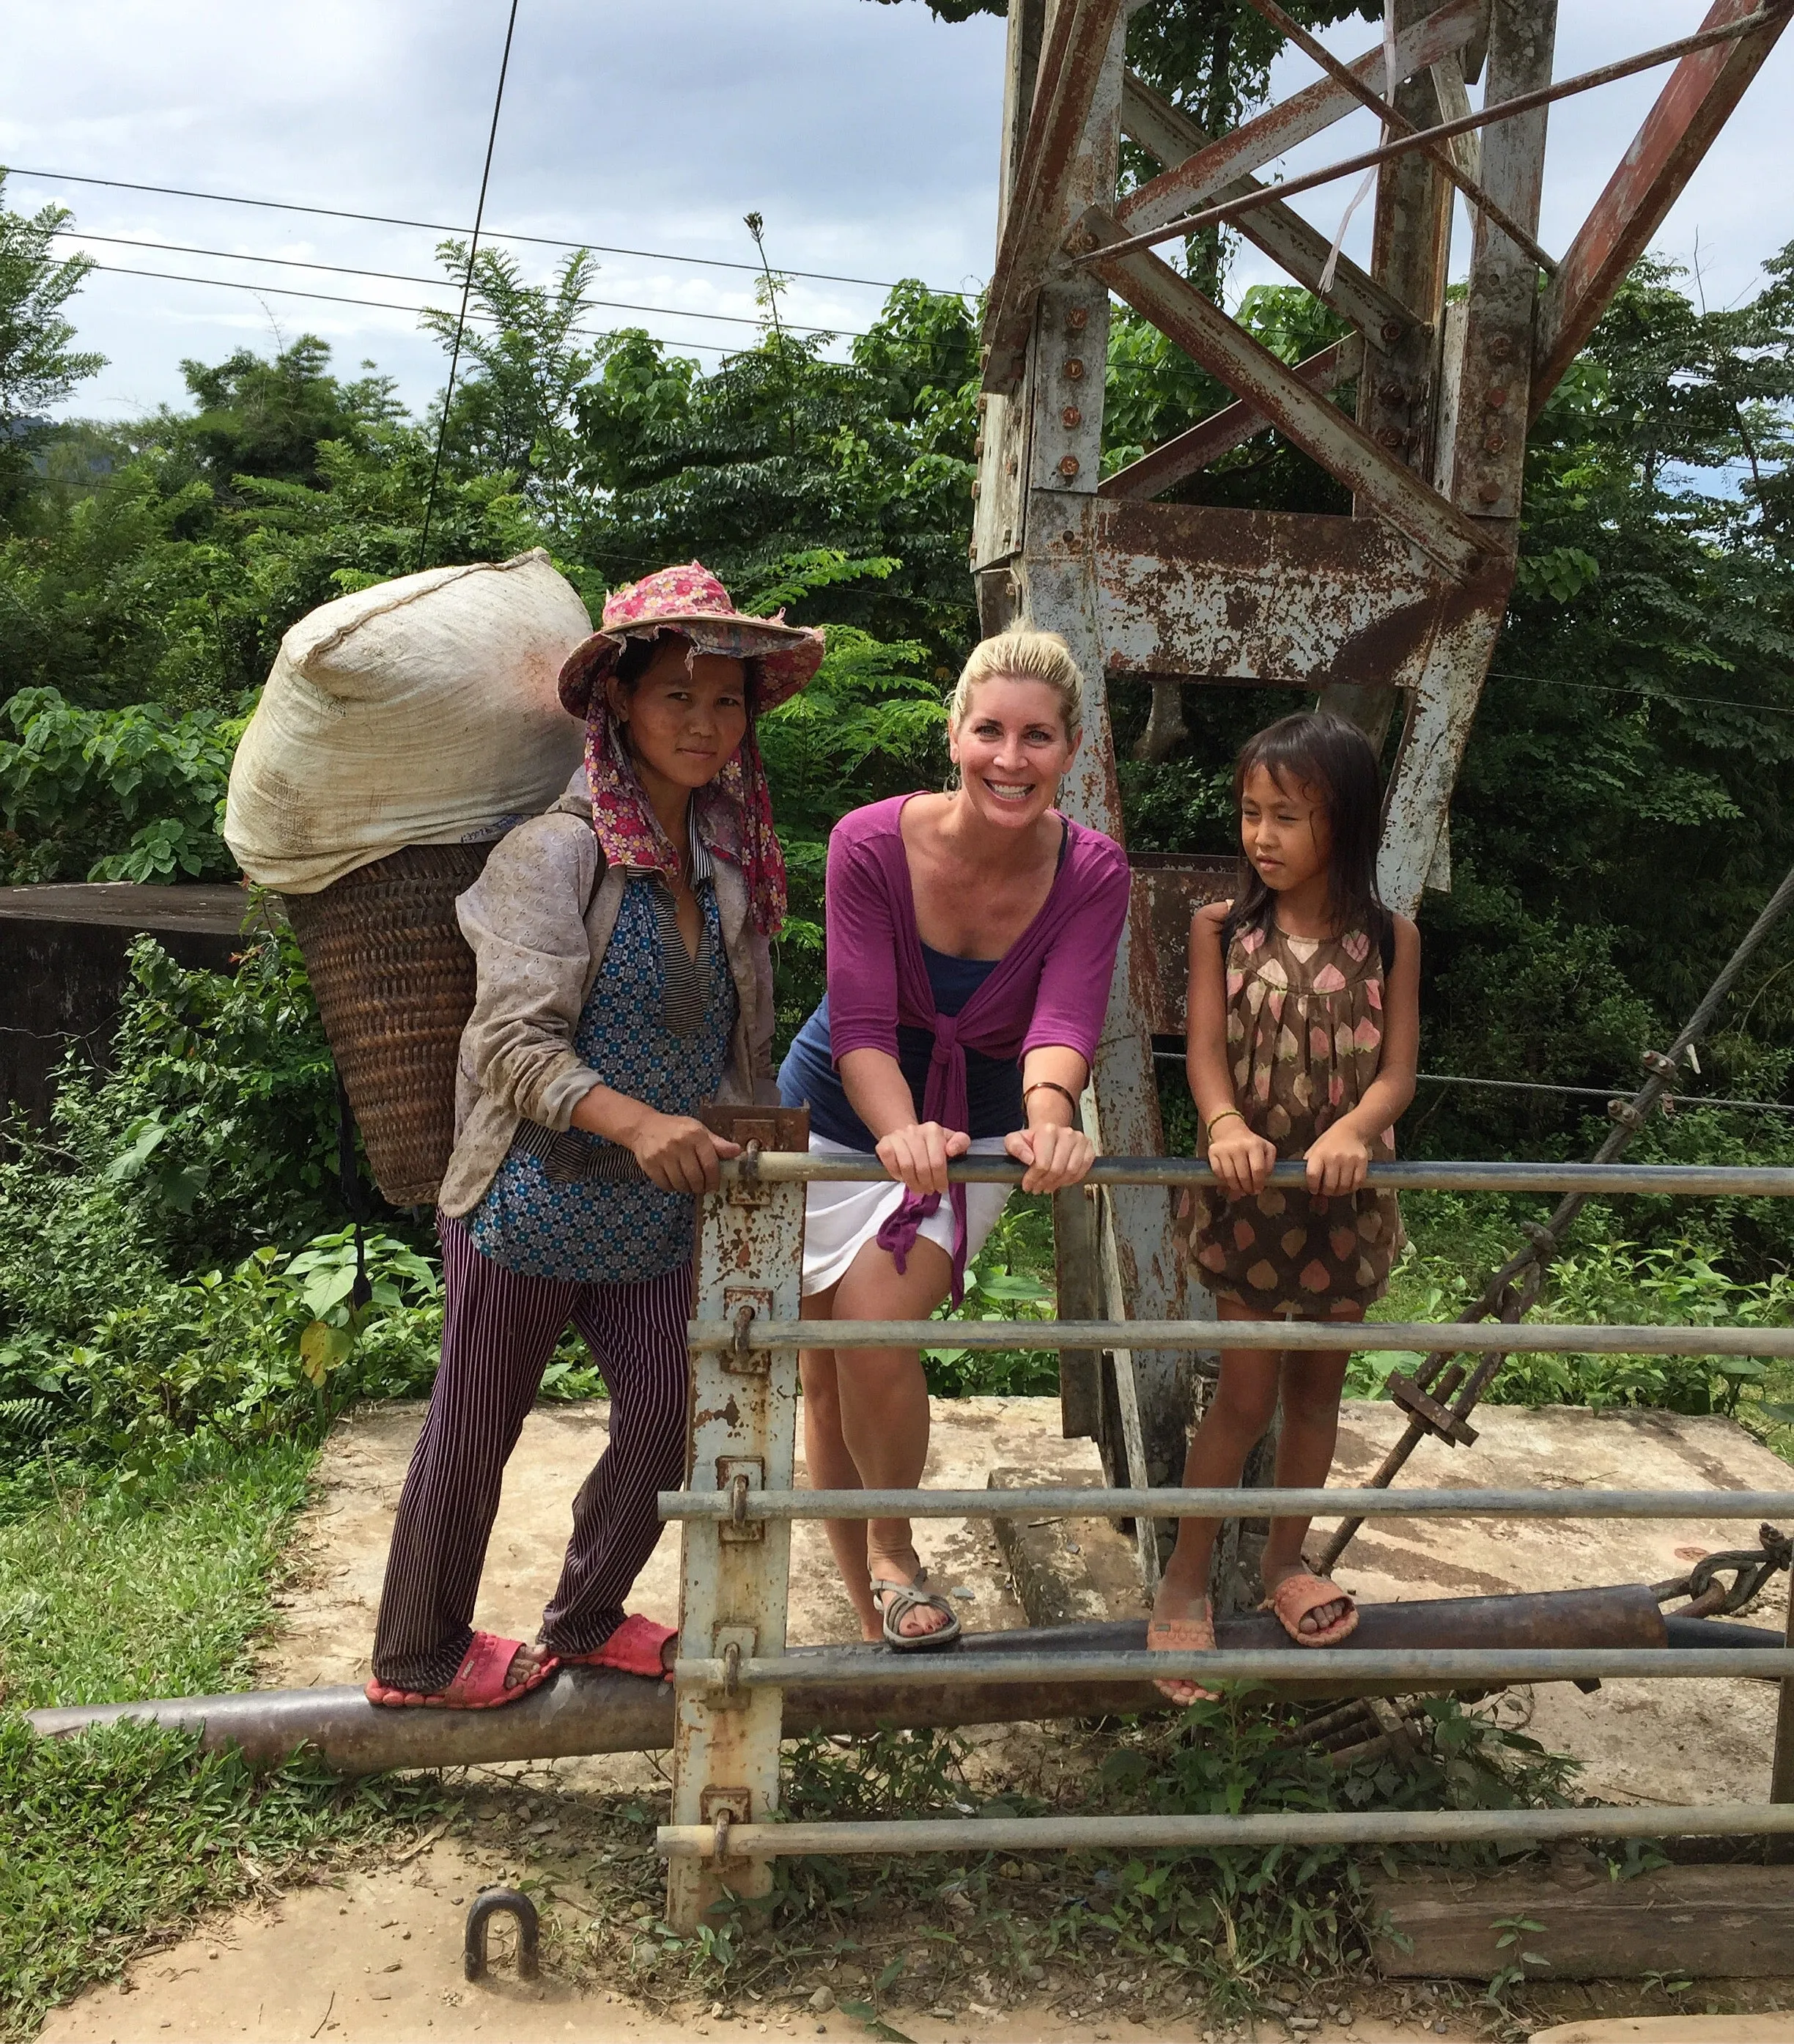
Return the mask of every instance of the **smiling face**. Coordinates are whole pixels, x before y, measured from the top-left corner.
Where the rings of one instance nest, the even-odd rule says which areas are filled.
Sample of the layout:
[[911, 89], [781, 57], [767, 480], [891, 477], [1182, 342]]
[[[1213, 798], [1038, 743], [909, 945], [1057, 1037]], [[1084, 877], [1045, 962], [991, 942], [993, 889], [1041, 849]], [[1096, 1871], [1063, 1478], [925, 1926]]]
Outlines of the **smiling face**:
[[964, 796], [979, 817], [1005, 829], [1024, 829], [1039, 819], [1055, 803], [1060, 780], [1078, 751], [1078, 740], [1068, 736], [1059, 695], [1045, 682], [997, 675], [978, 685], [962, 722], [950, 729], [950, 755], [960, 770]]
[[748, 718], [746, 667], [740, 659], [701, 652], [691, 656], [689, 641], [669, 636], [657, 642], [654, 658], [632, 690], [612, 676], [607, 683], [613, 713], [620, 722], [646, 791], [695, 790], [712, 781], [737, 751], [746, 734]]
[[1247, 776], [1241, 796], [1241, 842], [1243, 852], [1268, 889], [1285, 894], [1312, 880], [1327, 869], [1332, 851], [1332, 832], [1324, 790], [1311, 784], [1280, 785], [1266, 768], [1256, 766]]

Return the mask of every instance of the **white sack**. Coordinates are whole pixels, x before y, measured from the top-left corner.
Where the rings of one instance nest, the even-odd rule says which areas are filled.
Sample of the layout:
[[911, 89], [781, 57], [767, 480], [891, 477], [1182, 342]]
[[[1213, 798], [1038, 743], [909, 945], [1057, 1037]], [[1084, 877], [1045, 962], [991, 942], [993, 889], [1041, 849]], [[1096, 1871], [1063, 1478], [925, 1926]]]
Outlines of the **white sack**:
[[593, 628], [582, 600], [540, 548], [504, 563], [439, 568], [390, 581], [321, 606], [290, 629], [232, 762], [224, 830], [225, 841], [250, 878], [287, 893], [309, 893], [404, 846], [485, 840], [549, 806], [563, 790], [581, 758], [584, 724], [563, 709], [555, 690], [560, 665]]

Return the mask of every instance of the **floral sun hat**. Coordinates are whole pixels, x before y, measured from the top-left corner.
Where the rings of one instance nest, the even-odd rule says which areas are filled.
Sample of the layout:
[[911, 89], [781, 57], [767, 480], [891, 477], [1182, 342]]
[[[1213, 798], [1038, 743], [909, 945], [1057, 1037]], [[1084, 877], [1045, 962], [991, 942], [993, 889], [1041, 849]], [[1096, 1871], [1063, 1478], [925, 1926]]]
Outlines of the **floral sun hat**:
[[768, 618], [738, 613], [722, 581], [695, 560], [688, 565], [669, 567], [612, 593], [605, 600], [600, 628], [572, 651], [561, 669], [558, 688], [563, 704], [572, 715], [586, 715], [595, 687], [613, 670], [629, 638], [673, 632], [690, 639], [697, 651], [754, 662], [757, 670], [755, 713], [765, 713], [791, 697], [815, 675], [824, 655], [821, 629], [787, 625], [782, 611]]
[[[757, 714], [786, 701], [813, 678], [824, 657], [824, 632], [736, 613], [724, 586], [699, 563], [659, 571], [607, 597], [601, 629], [577, 647], [561, 669], [558, 689], [564, 707], [586, 720], [586, 769], [594, 829], [609, 863], [676, 874], [679, 862], [643, 789], [604, 686], [630, 639], [672, 633], [689, 640], [695, 651], [754, 662], [758, 672], [753, 708]], [[754, 923], [763, 934], [777, 935], [786, 912], [786, 863], [773, 824], [770, 792], [751, 720], [736, 757], [693, 798], [713, 848], [740, 868], [747, 886]]]

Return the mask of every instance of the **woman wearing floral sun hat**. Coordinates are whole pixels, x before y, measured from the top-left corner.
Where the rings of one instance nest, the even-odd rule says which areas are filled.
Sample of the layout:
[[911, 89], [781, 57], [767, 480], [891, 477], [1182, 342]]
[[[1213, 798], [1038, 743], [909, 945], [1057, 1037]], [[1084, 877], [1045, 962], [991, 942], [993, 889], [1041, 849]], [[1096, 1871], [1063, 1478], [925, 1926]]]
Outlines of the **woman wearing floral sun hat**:
[[[438, 1199], [445, 1297], [442, 1362], [400, 1502], [377, 1625], [369, 1699], [382, 1704], [482, 1708], [517, 1700], [565, 1662], [662, 1673], [673, 1633], [624, 1609], [624, 1600], [659, 1536], [655, 1493], [682, 1481], [694, 1202], [736, 1150], [695, 1118], [705, 1102], [777, 1101], [770, 1062], [774, 1014], [769, 942], [785, 916], [785, 877], [754, 720], [805, 686], [824, 657], [821, 632], [737, 613], [720, 581], [695, 563], [656, 573], [606, 601], [601, 628], [570, 655], [559, 677], [563, 704], [587, 722], [585, 763], [555, 808], [504, 838], [457, 912], [478, 963], [478, 998], [459, 1053], [456, 1146]], [[536, 1646], [473, 1630], [471, 1618], [505, 1466], [557, 1343], [570, 1320], [591, 1347], [611, 1393], [610, 1442], [574, 1503], [574, 1535]]]

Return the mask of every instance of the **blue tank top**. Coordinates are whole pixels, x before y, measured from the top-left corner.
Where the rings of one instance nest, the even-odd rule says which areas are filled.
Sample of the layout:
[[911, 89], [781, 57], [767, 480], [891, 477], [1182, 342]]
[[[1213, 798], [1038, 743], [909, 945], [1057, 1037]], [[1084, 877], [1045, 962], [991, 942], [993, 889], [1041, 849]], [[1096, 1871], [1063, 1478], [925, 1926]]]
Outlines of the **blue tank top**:
[[[875, 1139], [849, 1103], [832, 1058], [826, 995], [794, 1038], [778, 1074], [781, 1101], [787, 1107], [809, 1105], [812, 1133], [854, 1149], [870, 1152]], [[974, 1138], [1001, 1136], [1024, 1126], [1020, 1066], [967, 1049], [968, 1134]], [[922, 945], [922, 952], [936, 1010], [947, 1016], [960, 1013], [1001, 961], [961, 959]], [[920, 1120], [934, 1041], [931, 1030], [900, 1024], [897, 1029], [898, 1061]]]

